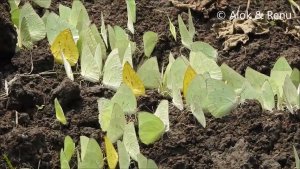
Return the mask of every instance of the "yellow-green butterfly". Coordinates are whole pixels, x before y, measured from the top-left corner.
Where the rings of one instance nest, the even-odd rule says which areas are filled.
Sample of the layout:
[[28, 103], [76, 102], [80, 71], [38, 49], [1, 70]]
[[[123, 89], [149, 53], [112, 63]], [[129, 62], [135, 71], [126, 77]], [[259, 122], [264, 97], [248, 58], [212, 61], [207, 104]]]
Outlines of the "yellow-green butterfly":
[[165, 127], [163, 121], [158, 117], [151, 113], [145, 112], [138, 112], [139, 131], [139, 137], [143, 143], [147, 145], [150, 144], [154, 143], [156, 141], [161, 137], [165, 130]]

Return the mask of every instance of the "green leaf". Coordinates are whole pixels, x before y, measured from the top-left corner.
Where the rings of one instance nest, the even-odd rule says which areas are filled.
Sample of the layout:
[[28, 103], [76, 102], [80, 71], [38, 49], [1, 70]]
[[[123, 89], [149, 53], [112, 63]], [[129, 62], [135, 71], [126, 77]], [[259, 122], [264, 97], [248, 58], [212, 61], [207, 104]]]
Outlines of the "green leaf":
[[57, 120], [61, 122], [62, 124], [66, 125], [67, 123], [63, 110], [60, 104], [57, 99], [56, 97], [54, 101], [56, 116]]
[[33, 2], [34, 2], [41, 7], [45, 8], [49, 8], [51, 4], [51, 0], [33, 0]]
[[129, 168], [130, 164], [130, 157], [127, 151], [123, 142], [119, 140], [118, 139], [117, 143], [119, 158], [119, 166], [121, 169], [124, 168], [124, 169], [127, 168], [125, 169]]
[[137, 138], [135, 131], [134, 124], [135, 123], [131, 122], [127, 124], [126, 123], [123, 137], [123, 142], [127, 151], [132, 158], [136, 161], [137, 161], [137, 156], [140, 152], [140, 150]]
[[122, 109], [119, 105], [115, 103], [113, 107], [113, 111], [112, 112], [110, 121], [109, 126], [107, 132], [107, 136], [113, 144], [114, 143], [118, 140], [118, 139], [122, 137], [126, 123], [125, 115]]
[[157, 59], [156, 57], [151, 57], [143, 63], [141, 67], [139, 68], [137, 72], [139, 76], [143, 82], [143, 83], [145, 87], [151, 89], [155, 89], [159, 88], [159, 87], [161, 83], [161, 73], [160, 75]]
[[207, 57], [214, 60], [217, 60], [218, 54], [217, 50], [214, 48], [209, 44], [204, 42], [196, 41], [191, 44], [191, 51], [194, 52], [200, 52], [202, 53]]
[[168, 16], [169, 24], [169, 29], [175, 41], [177, 41], [176, 35], [177, 36], [176, 32], [176, 28], [175, 27], [171, 21], [169, 17]]
[[191, 36], [191, 35], [183, 21], [180, 15], [178, 15], [178, 16], [179, 32], [181, 37], [181, 41], [183, 45], [189, 49], [190, 49], [193, 42], [193, 36]]
[[144, 33], [143, 38], [144, 48], [144, 52], [147, 57], [150, 57], [158, 41], [158, 37], [157, 33], [151, 31], [147, 31], [149, 32]]
[[163, 134], [165, 129], [164, 127], [164, 123], [156, 116], [150, 113], [146, 112], [140, 112], [138, 113], [139, 131], [139, 136], [142, 142], [147, 145], [151, 144], [158, 140], [162, 135]]
[[64, 140], [64, 154], [68, 162], [70, 161], [72, 157], [75, 152], [75, 144], [70, 136], [66, 136]]

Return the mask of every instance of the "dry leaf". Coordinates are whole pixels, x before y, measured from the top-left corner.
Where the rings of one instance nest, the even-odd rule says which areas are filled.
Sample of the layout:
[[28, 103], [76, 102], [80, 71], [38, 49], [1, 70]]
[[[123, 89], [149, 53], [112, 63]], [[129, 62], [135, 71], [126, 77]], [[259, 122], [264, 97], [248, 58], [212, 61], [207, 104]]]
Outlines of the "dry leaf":
[[292, 35], [295, 39], [299, 40], [300, 38], [300, 26], [293, 26], [291, 27], [287, 27], [286, 30], [285, 34]]
[[214, 24], [213, 26], [213, 30], [218, 34], [218, 38], [225, 39], [225, 41], [223, 45], [224, 46], [224, 50], [229, 50], [238, 45], [240, 42], [244, 44], [249, 40], [249, 36], [247, 36], [251, 33], [255, 35], [259, 35], [268, 33], [269, 31], [269, 25], [267, 22], [260, 20], [231, 20], [227, 21], [223, 21], [222, 23]]
[[225, 40], [224, 45], [224, 50], [228, 50], [236, 46], [240, 43], [246, 44], [249, 39], [248, 35], [244, 34], [238, 34], [234, 35], [228, 35]]
[[174, 6], [178, 8], [190, 9], [195, 11], [203, 13], [208, 17], [208, 13], [215, 9], [219, 10], [223, 10], [227, 8], [228, 5], [227, 0], [168, 0], [171, 1]]

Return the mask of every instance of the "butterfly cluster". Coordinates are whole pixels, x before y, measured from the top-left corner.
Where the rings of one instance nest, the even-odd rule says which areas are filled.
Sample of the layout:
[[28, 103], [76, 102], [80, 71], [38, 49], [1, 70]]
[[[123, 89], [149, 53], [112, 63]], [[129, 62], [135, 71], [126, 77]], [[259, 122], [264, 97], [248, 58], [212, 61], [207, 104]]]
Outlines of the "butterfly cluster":
[[[137, 162], [140, 168], [158, 168], [154, 161], [143, 156], [140, 151], [139, 141], [147, 145], [151, 144], [160, 139], [163, 134], [171, 129], [169, 123], [169, 108], [171, 104], [181, 110], [185, 109], [191, 112], [200, 124], [205, 128], [206, 124], [205, 114], [210, 114], [216, 118], [220, 118], [227, 115], [241, 103], [249, 99], [254, 99], [259, 101], [264, 109], [271, 111], [276, 108], [281, 109], [286, 108], [292, 113], [300, 107], [299, 95], [300, 91], [300, 74], [298, 69], [292, 69], [283, 56], [276, 62], [270, 76], [262, 74], [250, 68], [246, 69], [245, 78], [225, 64], [219, 66], [216, 61], [218, 55], [217, 50], [207, 43], [193, 40], [196, 32], [190, 10], [187, 27], [179, 14], [178, 17], [178, 25], [182, 45], [190, 51], [188, 58], [182, 55], [174, 57], [170, 52], [167, 66], [160, 69], [157, 59], [152, 53], [159, 40], [158, 34], [151, 31], [145, 32], [143, 36], [143, 42], [145, 61], [135, 69], [133, 61], [137, 47], [125, 30], [119, 26], [106, 25], [102, 13], [100, 32], [95, 24], [92, 24], [84, 5], [79, 1], [74, 1], [71, 8], [59, 4], [59, 14], [48, 12], [41, 18], [36, 14], [30, 4], [26, 3], [20, 10], [14, 8], [20, 15], [14, 18], [18, 31], [19, 47], [33, 48], [34, 43], [47, 36], [55, 62], [64, 65], [68, 78], [75, 80], [72, 67], [80, 65], [80, 78], [93, 83], [98, 83], [115, 91], [114, 95], [111, 99], [103, 98], [98, 98], [99, 121], [101, 130], [107, 133], [104, 139], [106, 160], [109, 168], [115, 168], [119, 162], [119, 168], [128, 168], [132, 159]], [[78, 168], [103, 168], [105, 159], [100, 147], [95, 139], [80, 136], [80, 150], [77, 154]], [[137, 98], [146, 94], [148, 90], [156, 90], [163, 95], [169, 95], [172, 99], [172, 104], [167, 100], [161, 100], [155, 112], [146, 112], [138, 110]], [[70, 168], [69, 163], [75, 151], [75, 144], [71, 138], [66, 136], [64, 147], [61, 151], [60, 158], [62, 168]], [[126, 0], [128, 17], [127, 28], [134, 35], [134, 28], [133, 23], [137, 23], [135, 0]], [[56, 98], [54, 101], [56, 117], [64, 126], [68, 123], [66, 119], [62, 108]], [[177, 41], [176, 28], [169, 18], [171, 36]], [[128, 121], [126, 117], [131, 115], [136, 115], [137, 119], [136, 123]], [[117, 152], [113, 145], [117, 143]], [[134, 125], [138, 126], [137, 134]]]

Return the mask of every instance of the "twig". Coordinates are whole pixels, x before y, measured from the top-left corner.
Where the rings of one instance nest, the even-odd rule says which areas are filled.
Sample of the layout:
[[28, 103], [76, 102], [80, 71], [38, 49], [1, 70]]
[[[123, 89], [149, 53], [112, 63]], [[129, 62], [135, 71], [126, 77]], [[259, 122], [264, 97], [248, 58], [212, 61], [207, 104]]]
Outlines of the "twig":
[[11, 162], [7, 156], [6, 154], [1, 155], [3, 156], [3, 158], [7, 165], [9, 169], [14, 169], [14, 168]]
[[246, 13], [250, 12], [249, 11], [249, 7], [250, 7], [251, 0], [248, 0], [246, 9]]
[[38, 169], [40, 169], [41, 160], [39, 160], [38, 167]]
[[[289, 4], [290, 2], [292, 13], [293, 11], [294, 17], [297, 17], [297, 14], [294, 8], [298, 8], [297, 9], [300, 13], [300, 6], [293, 0], [288, 0]], [[299, 24], [300, 22], [299, 20], [298, 20], [297, 21]]]
[[0, 94], [0, 100], [3, 100], [7, 98], [6, 94], [2, 93], [4, 94]]
[[7, 80], [5, 80], [4, 86], [5, 84], [4, 89], [5, 87], [5, 93], [7, 97], [9, 94], [9, 89]]
[[57, 72], [43, 72], [39, 73], [39, 75], [50, 75], [57, 74]]
[[172, 3], [175, 7], [180, 8], [189, 8], [195, 10], [196, 10], [196, 8], [197, 6], [193, 4], [194, 5], [190, 4], [183, 4], [183, 3], [176, 0], [171, 0]]
[[18, 118], [19, 118], [18, 115], [18, 111], [15, 111], [16, 120], [15, 121], [17, 127], [18, 125], [18, 121], [19, 123]]
[[289, 3], [293, 6], [297, 8], [300, 13], [300, 6], [293, 0], [288, 0]]
[[33, 72], [34, 66], [33, 62], [32, 51], [30, 49], [31, 62], [31, 69], [29, 73], [30, 74]]

